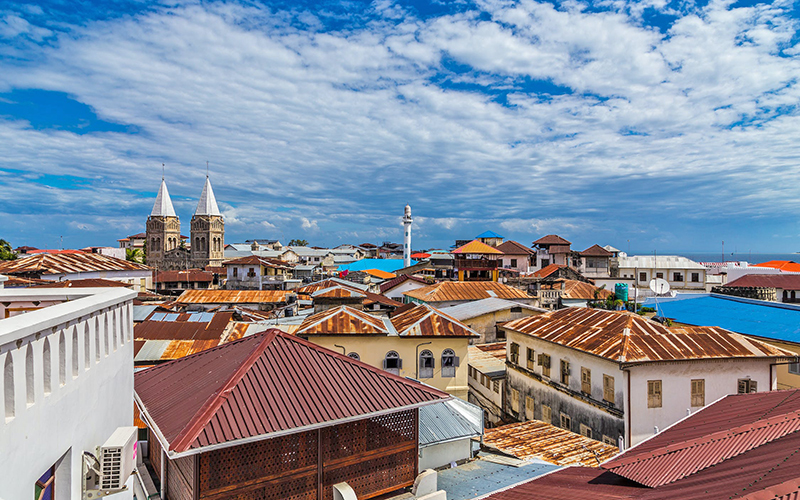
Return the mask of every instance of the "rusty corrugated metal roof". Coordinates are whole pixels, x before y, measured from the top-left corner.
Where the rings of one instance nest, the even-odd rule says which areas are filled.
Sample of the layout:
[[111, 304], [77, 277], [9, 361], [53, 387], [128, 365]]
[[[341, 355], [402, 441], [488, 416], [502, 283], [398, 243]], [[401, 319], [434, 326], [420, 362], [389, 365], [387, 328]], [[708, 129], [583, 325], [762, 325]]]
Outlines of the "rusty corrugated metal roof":
[[407, 309], [391, 317], [391, 322], [400, 336], [432, 337], [437, 336], [474, 337], [479, 337], [479, 334], [456, 319], [427, 304], [416, 304], [412, 307]]
[[278, 303], [287, 301], [289, 296], [295, 294], [291, 291], [271, 290], [186, 290], [178, 297], [177, 302], [183, 304], [237, 304]]
[[577, 464], [593, 467], [599, 467], [600, 463], [614, 456], [619, 452], [618, 448], [566, 430], [538, 420], [531, 420], [526, 422], [516, 423], [485, 430], [483, 442], [486, 446], [492, 447], [523, 460], [540, 459], [558, 465], [573, 465]]
[[344, 335], [358, 334], [369, 335], [387, 335], [395, 332], [392, 327], [383, 320], [367, 313], [347, 306], [340, 306], [317, 313], [306, 318], [296, 331], [295, 335], [323, 335], [327, 334]]
[[[611, 291], [597, 287], [589, 283], [575, 280], [563, 279], [558, 279], [550, 283], [543, 283], [540, 288], [555, 290], [562, 289], [562, 298], [567, 299], [587, 300], [604, 299], [613, 295]], [[594, 296], [597, 291], [597, 297]]]
[[366, 292], [353, 288], [347, 287], [340, 285], [337, 285], [322, 289], [316, 291], [311, 294], [311, 298], [366, 298]]
[[519, 289], [496, 282], [488, 281], [460, 282], [447, 281], [405, 292], [404, 295], [427, 303], [451, 301], [461, 301], [478, 300], [493, 297], [510, 300], [531, 298], [527, 293]]
[[402, 274], [394, 278], [380, 284], [380, 290], [382, 294], [386, 293], [386, 292], [408, 280], [412, 280], [425, 286], [431, 284], [423, 278], [418, 277], [411, 275]]
[[572, 307], [537, 316], [526, 317], [504, 323], [503, 328], [540, 338], [622, 363], [711, 358], [752, 357], [794, 357], [794, 353], [778, 348], [764, 342], [716, 327], [668, 327], [635, 314], [586, 308]]
[[133, 287], [134, 285], [117, 281], [98, 278], [92, 278], [90, 279], [82, 279], [58, 281], [52, 281], [45, 284], [36, 285], [35, 288], [91, 288], [114, 287]]
[[72, 274], [84, 272], [141, 270], [146, 271], [152, 269], [144, 265], [99, 254], [78, 252], [79, 253], [59, 253], [55, 254], [43, 253], [23, 256], [15, 260], [0, 262], [0, 274], [11, 275], [36, 275], [59, 274]]
[[333, 425], [343, 419], [397, 411], [449, 398], [446, 393], [383, 371], [275, 329], [135, 373], [135, 391], [138, 405], [170, 452], [202, 451], [207, 446], [231, 443], [247, 438], [269, 438], [273, 433], [312, 426]]

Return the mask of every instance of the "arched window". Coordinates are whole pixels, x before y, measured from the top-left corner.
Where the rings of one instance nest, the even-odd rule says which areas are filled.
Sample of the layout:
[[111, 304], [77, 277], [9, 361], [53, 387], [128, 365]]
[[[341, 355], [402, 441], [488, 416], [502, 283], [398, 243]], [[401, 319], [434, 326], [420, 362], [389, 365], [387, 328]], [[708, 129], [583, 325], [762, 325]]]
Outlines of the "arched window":
[[4, 394], [5, 418], [13, 418], [15, 415], [14, 371], [11, 352], [7, 352], [5, 357], [4, 366]]
[[108, 313], [109, 329], [111, 330], [113, 351], [117, 351], [118, 345], [118, 331], [116, 325], [115, 311], [111, 309]]
[[79, 353], [78, 330], [76, 326], [72, 330], [72, 350], [71, 354], [72, 364], [72, 374], [73, 378], [77, 377], [79, 372]]
[[102, 323], [104, 328], [104, 346], [105, 356], [108, 356], [110, 347], [110, 338], [109, 336], [111, 328], [110, 319], [107, 313]]
[[94, 331], [95, 337], [95, 362], [98, 363], [100, 362], [101, 352], [101, 336], [100, 329], [101, 329], [99, 317], [95, 316], [95, 327]]
[[431, 351], [426, 349], [421, 352], [419, 356], [419, 365], [418, 378], [422, 379], [429, 378], [433, 378], [434, 368], [434, 359], [433, 355]]
[[393, 351], [390, 351], [386, 354], [383, 365], [385, 371], [398, 375], [402, 366], [402, 360], [397, 352]]
[[89, 323], [85, 323], [81, 329], [83, 333], [84, 343], [84, 366], [85, 370], [90, 370], [90, 363], [91, 359], [90, 354], [90, 333]]
[[27, 404], [32, 405], [35, 401], [34, 367], [33, 346], [29, 342], [26, 348], [25, 376], [26, 382], [26, 390]]
[[351, 352], [347, 354], [347, 356], [355, 360], [360, 360], [360, 357], [358, 353], [354, 352]]
[[44, 394], [47, 395], [51, 393], [52, 387], [51, 377], [52, 363], [50, 343], [48, 338], [45, 338], [43, 345], [43, 372]]
[[451, 349], [445, 349], [442, 354], [442, 369], [441, 371], [442, 377], [455, 377], [456, 369], [459, 365], [459, 358], [455, 356], [455, 352]]
[[66, 384], [66, 351], [65, 338], [63, 330], [59, 333], [59, 382], [62, 387]]

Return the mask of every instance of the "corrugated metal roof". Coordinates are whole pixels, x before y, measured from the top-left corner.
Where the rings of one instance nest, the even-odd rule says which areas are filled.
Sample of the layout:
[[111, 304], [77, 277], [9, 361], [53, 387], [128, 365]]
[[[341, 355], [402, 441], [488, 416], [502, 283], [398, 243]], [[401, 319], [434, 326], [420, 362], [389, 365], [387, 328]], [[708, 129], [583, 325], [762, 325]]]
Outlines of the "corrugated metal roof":
[[93, 278], [89, 279], [81, 279], [57, 281], [52, 281], [45, 284], [37, 285], [33, 288], [92, 288], [115, 287], [130, 287], [135, 286], [128, 283], [124, 283], [119, 281], [110, 280], [98, 278]]
[[503, 239], [504, 237], [490, 230], [488, 230], [475, 237], [476, 239], [485, 238], [489, 239], [490, 238]]
[[343, 285], [360, 290], [365, 291], [369, 288], [369, 285], [361, 284], [337, 278], [330, 278], [312, 283], [296, 289], [294, 290], [299, 294], [303, 294], [310, 295], [317, 291], [335, 286]]
[[647, 269], [690, 269], [705, 270], [704, 266], [685, 257], [679, 256], [670, 256], [666, 255], [650, 256], [639, 256], [619, 257], [619, 268], [632, 269], [630, 268]]
[[474, 240], [456, 249], [451, 253], [456, 254], [486, 254], [499, 255], [503, 253], [496, 248], [477, 240]]
[[54, 274], [72, 274], [84, 272], [109, 271], [147, 271], [151, 269], [147, 266], [130, 261], [118, 259], [100, 254], [78, 252], [80, 253], [61, 253], [57, 254], [41, 253], [28, 256], [24, 256], [12, 261], [0, 261], [0, 274], [12, 275], [21, 274], [41, 275]]
[[549, 276], [557, 271], [561, 268], [566, 267], [565, 265], [551, 264], [535, 272], [532, 276], [540, 278], [545, 278]]
[[789, 357], [795, 354], [749, 337], [716, 327], [679, 327], [667, 328], [661, 324], [631, 313], [574, 307], [559, 310], [544, 315], [521, 318], [504, 324], [502, 328], [530, 335], [619, 362], [637, 362], [713, 358], [746, 357]]
[[505, 354], [505, 342], [501, 343], [504, 347], [502, 351], [503, 354], [502, 359], [492, 353], [486, 352], [479, 348], [479, 346], [473, 345], [468, 346], [468, 361], [469, 365], [482, 373], [490, 377], [497, 377], [505, 375], [506, 371]]
[[186, 290], [178, 297], [177, 302], [183, 304], [231, 304], [236, 303], [247, 304], [270, 303], [277, 303], [286, 302], [289, 296], [294, 295], [292, 291], [269, 290]]
[[134, 339], [139, 340], [215, 340], [219, 343], [232, 320], [233, 312], [227, 311], [214, 313], [173, 313], [169, 314], [159, 313], [154, 313], [150, 319], [140, 322], [134, 326]]
[[[549, 283], [543, 283], [540, 288], [555, 290], [562, 289], [562, 299], [585, 300], [604, 299], [613, 295], [612, 291], [600, 288], [588, 283], [575, 280], [563, 279], [559, 279]], [[596, 291], [597, 297], [594, 296]]]
[[787, 261], [774, 260], [752, 265], [755, 267], [762, 267], [778, 269], [789, 272], [800, 272], [800, 264], [793, 261]]
[[298, 335], [318, 335], [322, 334], [349, 335], [355, 334], [372, 335], [387, 335], [396, 333], [394, 329], [389, 322], [353, 308], [345, 306], [338, 306], [307, 317], [295, 332]]
[[179, 453], [248, 438], [267, 438], [278, 432], [318, 425], [333, 425], [343, 419], [401, 410], [450, 398], [446, 393], [386, 372], [274, 329], [264, 333], [255, 335], [148, 369], [135, 374], [135, 388], [137, 403], [155, 427], [170, 451]]
[[482, 436], [483, 430], [482, 409], [476, 406], [455, 398], [450, 400], [421, 407], [419, 413], [419, 445], [423, 447], [455, 440]]
[[226, 261], [221, 264], [224, 266], [249, 265], [257, 265], [269, 268], [284, 269], [291, 269], [293, 266], [289, 263], [276, 258], [258, 256], [256, 255], [248, 255], [248, 256]]
[[413, 336], [422, 337], [437, 336], [480, 337], [476, 332], [460, 322], [427, 304], [417, 304], [393, 316], [390, 321], [400, 336]]
[[311, 294], [311, 298], [366, 298], [366, 293], [360, 290], [340, 285], [336, 285], [328, 288], [321, 289], [316, 291]]
[[428, 286], [430, 284], [423, 278], [418, 277], [410, 275], [399, 275], [399, 276], [383, 283], [381, 283], [380, 288], [381, 293], [383, 294], [406, 281], [411, 280], [420, 284], [424, 286]]
[[456, 319], [462, 321], [478, 317], [483, 315], [518, 307], [533, 312], [549, 312], [549, 310], [498, 298], [492, 297], [488, 298], [441, 308], [438, 310]]
[[603, 257], [612, 257], [613, 253], [602, 247], [597, 244], [595, 244], [580, 253], [580, 255], [584, 256]]
[[619, 452], [618, 448], [537, 420], [512, 424], [485, 430], [483, 444], [524, 460], [539, 459], [558, 465], [570, 465], [577, 464], [593, 467], [599, 467], [600, 463], [614, 456]]
[[565, 245], [569, 246], [572, 243], [557, 235], [547, 235], [533, 242], [533, 245]]
[[800, 290], [800, 274], [747, 274], [737, 279], [729, 282], [725, 286], [732, 287], [768, 287], [789, 290]]
[[492, 297], [511, 300], [518, 299], [532, 299], [529, 295], [522, 290], [496, 282], [488, 281], [460, 282], [447, 281], [403, 293], [407, 296], [425, 302], [464, 301], [473, 301]]
[[494, 494], [487, 496], [485, 500], [617, 500], [638, 498], [649, 490], [626, 479], [598, 468], [576, 466], [564, 468]]
[[133, 305], [133, 322], [139, 322], [143, 321], [149, 317], [158, 307], [157, 305]]

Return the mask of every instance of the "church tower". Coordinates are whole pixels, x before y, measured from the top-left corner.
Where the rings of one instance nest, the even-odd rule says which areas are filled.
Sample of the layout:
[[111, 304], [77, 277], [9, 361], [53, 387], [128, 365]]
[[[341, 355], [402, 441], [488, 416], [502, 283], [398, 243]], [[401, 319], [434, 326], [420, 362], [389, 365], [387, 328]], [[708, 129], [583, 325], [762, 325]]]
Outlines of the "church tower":
[[191, 220], [191, 257], [192, 267], [203, 269], [207, 266], [221, 266], [224, 259], [224, 223], [222, 215], [219, 210], [208, 176], [207, 177], [196, 210]]
[[180, 221], [176, 214], [163, 177], [162, 182], [154, 205], [146, 224], [146, 261], [149, 266], [162, 270], [166, 268], [165, 261], [165, 254], [169, 251], [179, 247], [180, 243]]

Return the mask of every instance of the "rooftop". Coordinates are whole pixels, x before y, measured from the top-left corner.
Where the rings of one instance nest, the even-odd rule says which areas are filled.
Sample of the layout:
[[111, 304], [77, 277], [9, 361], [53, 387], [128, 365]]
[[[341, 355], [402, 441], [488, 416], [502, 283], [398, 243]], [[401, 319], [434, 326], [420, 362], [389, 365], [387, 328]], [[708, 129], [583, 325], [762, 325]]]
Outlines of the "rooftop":
[[508, 310], [515, 308], [521, 308], [533, 312], [549, 312], [548, 310], [508, 300], [492, 297], [488, 298], [441, 308], [440, 311], [462, 321], [466, 320], [487, 314]]
[[[447, 394], [422, 384], [396, 376], [274, 329], [138, 372], [135, 376], [135, 396], [137, 404], [164, 448], [172, 455], [197, 453], [212, 445], [236, 445], [241, 439], [268, 438], [278, 433], [299, 432], [413, 408], [450, 398]], [[284, 397], [288, 393], [298, 397]]]
[[716, 358], [760, 357], [765, 358], [776, 358], [793, 357], [794, 353], [773, 346], [764, 342], [716, 327], [701, 326], [669, 327], [631, 313], [572, 307], [537, 316], [521, 318], [504, 324], [503, 328], [536, 337], [621, 363]]
[[557, 235], [547, 235], [537, 240], [532, 243], [534, 245], [564, 245], [568, 246], [572, 243]]
[[403, 274], [392, 279], [387, 281], [380, 284], [380, 289], [381, 293], [385, 293], [390, 290], [408, 280], [414, 281], [424, 286], [430, 285], [424, 278], [417, 277], [412, 275]]
[[498, 255], [504, 253], [496, 248], [488, 245], [478, 240], [474, 240], [456, 249], [451, 253], [456, 254], [479, 254], [484, 255], [489, 254]]
[[35, 288], [93, 288], [116, 287], [131, 287], [134, 285], [117, 281], [98, 278], [93, 278], [91, 279], [79, 279], [73, 280], [53, 281], [43, 284], [35, 285]]
[[0, 262], [0, 274], [10, 275], [21, 274], [36, 275], [75, 274], [85, 272], [110, 271], [149, 271], [150, 267], [130, 261], [118, 259], [101, 254], [87, 253], [64, 253], [54, 254], [44, 253], [22, 256], [16, 260]]
[[208, 177], [206, 177], [205, 183], [195, 211], [194, 215], [213, 216], [222, 216], [216, 201], [210, 181]]
[[511, 300], [520, 299], [531, 299], [529, 295], [522, 290], [496, 282], [486, 281], [462, 282], [446, 281], [403, 293], [408, 297], [426, 302], [463, 301], [473, 301], [492, 297]]
[[596, 244], [579, 253], [583, 256], [604, 257], [609, 257], [614, 256], [612, 252]]
[[421, 407], [419, 415], [419, 441], [420, 447], [466, 438], [479, 437], [483, 435], [483, 412], [481, 408], [457, 398], [452, 399]]
[[[493, 344], [472, 345], [468, 346], [468, 355], [469, 365], [482, 373], [490, 377], [495, 377], [504, 376], [506, 372], [506, 346], [505, 341]], [[481, 348], [486, 345], [496, 345], [501, 348], [494, 351], [486, 351]]]
[[150, 216], [177, 217], [164, 179], [163, 178], [152, 210]]
[[800, 343], [800, 307], [793, 305], [744, 299], [721, 295], [691, 294], [679, 294], [676, 299], [660, 299], [656, 302], [649, 298], [644, 304], [651, 307], [657, 305], [659, 314], [684, 324], [695, 325], [712, 324], [738, 333], [779, 340]]
[[553, 274], [560, 269], [568, 266], [563, 265], [554, 264], [549, 264], [549, 265], [533, 273], [533, 276], [539, 278], [545, 278]]
[[561, 466], [578, 464], [597, 468], [601, 462], [609, 459], [619, 453], [618, 448], [569, 431], [538, 420], [531, 420], [485, 430], [483, 444], [523, 460], [538, 459]]
[[160, 282], [209, 282], [213, 281], [213, 273], [197, 269], [190, 269], [192, 270], [178, 271], [162, 271], [157, 273], [155, 281]]
[[[403, 259], [362, 259], [351, 263], [338, 266], [338, 271], [362, 271], [368, 269], [377, 269], [385, 272], [392, 273], [404, 267], [404, 263]], [[417, 263], [412, 260], [412, 264]]]
[[752, 265], [755, 267], [763, 267], [770, 268], [779, 269], [786, 272], [800, 272], [800, 264], [793, 261], [782, 261], [774, 260]]
[[532, 249], [512, 240], [509, 240], [496, 247], [501, 253], [508, 255], [530, 255], [536, 252]]
[[251, 304], [264, 303], [276, 303], [287, 302], [289, 297], [295, 294], [291, 291], [267, 290], [258, 291], [248, 290], [186, 290], [177, 298], [177, 302], [183, 304], [218, 304], [241, 303]]
[[[542, 289], [562, 289], [562, 293], [561, 298], [569, 300], [588, 300], [603, 299], [615, 295], [612, 291], [600, 288], [588, 283], [581, 281], [565, 279], [558, 279], [551, 283], [542, 284]], [[595, 298], [595, 292], [597, 295]]]
[[492, 239], [490, 238], [499, 239], [503, 239], [504, 237], [490, 230], [488, 230], [475, 237], [475, 239]]
[[224, 266], [249, 265], [258, 265], [270, 268], [289, 269], [293, 267], [288, 263], [276, 258], [266, 257], [255, 255], [251, 255], [225, 261], [221, 264]]
[[735, 280], [729, 282], [724, 286], [733, 287], [767, 287], [788, 290], [800, 290], [800, 274], [746, 274]]
[[629, 269], [629, 268], [650, 269], [690, 269], [705, 270], [704, 266], [685, 257], [672, 255], [660, 255], [656, 256], [648, 255], [619, 257], [619, 267]]

